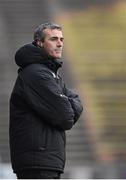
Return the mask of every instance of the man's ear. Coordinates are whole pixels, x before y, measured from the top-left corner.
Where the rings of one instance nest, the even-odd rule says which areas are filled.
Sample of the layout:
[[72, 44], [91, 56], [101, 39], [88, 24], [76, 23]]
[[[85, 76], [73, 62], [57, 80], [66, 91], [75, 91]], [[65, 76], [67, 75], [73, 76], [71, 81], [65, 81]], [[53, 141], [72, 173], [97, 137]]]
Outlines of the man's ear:
[[37, 41], [37, 45], [40, 47], [43, 47], [43, 43], [41, 41]]

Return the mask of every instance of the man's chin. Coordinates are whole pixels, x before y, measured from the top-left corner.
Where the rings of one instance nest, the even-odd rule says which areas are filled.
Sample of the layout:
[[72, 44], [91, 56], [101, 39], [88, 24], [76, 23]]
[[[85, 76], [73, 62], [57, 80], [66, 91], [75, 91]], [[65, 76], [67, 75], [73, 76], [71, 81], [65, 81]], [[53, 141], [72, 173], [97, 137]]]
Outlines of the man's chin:
[[63, 56], [59, 55], [56, 55], [58, 56], [54, 56], [53, 55], [54, 59], [59, 59]]
[[55, 59], [61, 59], [62, 55], [61, 53], [56, 53], [54, 54], [50, 54], [51, 57]]

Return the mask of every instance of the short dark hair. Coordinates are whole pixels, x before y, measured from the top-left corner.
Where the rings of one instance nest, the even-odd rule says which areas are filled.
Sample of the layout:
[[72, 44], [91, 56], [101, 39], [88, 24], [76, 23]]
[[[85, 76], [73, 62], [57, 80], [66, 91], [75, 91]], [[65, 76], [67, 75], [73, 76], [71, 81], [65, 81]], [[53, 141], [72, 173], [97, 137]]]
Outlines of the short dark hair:
[[43, 32], [45, 29], [49, 29], [54, 30], [52, 29], [57, 29], [61, 31], [62, 29], [63, 28], [59, 25], [52, 22], [49, 22], [41, 24], [34, 30], [34, 41], [44, 41], [45, 35], [45, 33]]

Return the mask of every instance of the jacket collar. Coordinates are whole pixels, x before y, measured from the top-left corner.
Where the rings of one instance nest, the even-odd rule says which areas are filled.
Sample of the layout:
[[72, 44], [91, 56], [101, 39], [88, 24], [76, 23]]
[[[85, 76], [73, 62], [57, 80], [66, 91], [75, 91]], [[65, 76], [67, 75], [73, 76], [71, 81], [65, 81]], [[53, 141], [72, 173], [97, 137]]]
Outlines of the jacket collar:
[[17, 65], [21, 68], [23, 68], [31, 64], [35, 64], [37, 63], [44, 64], [51, 70], [56, 73], [57, 73], [57, 71], [61, 66], [62, 68], [62, 63], [63, 63], [61, 59], [55, 59], [47, 55], [47, 54], [44, 49], [44, 48], [37, 47], [34, 42], [32, 43], [30, 43], [23, 46], [16, 52], [15, 57], [15, 61]]

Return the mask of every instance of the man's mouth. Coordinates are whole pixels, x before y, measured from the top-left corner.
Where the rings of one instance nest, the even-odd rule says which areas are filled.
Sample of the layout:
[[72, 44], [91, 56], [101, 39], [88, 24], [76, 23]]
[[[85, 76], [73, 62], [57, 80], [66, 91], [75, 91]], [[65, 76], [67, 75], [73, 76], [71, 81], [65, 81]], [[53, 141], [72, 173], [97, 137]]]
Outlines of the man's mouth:
[[60, 53], [63, 51], [60, 49], [56, 49], [55, 52]]

